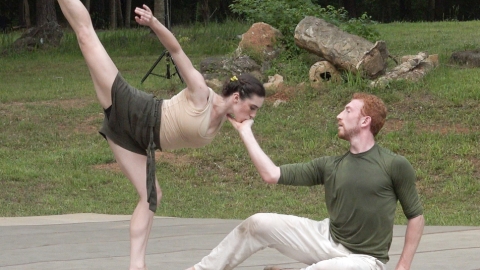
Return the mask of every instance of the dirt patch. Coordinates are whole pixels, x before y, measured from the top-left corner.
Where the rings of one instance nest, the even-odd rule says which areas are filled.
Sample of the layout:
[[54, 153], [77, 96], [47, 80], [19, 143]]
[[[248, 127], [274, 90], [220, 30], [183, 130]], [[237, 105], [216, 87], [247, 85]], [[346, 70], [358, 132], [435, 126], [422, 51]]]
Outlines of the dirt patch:
[[170, 152], [166, 152], [156, 151], [155, 154], [155, 158], [157, 162], [165, 162], [169, 164], [170, 165], [182, 167], [193, 163], [193, 159], [190, 157], [186, 155], [178, 155], [174, 153]]
[[440, 176], [433, 176], [434, 179], [433, 182], [436, 183], [435, 185], [431, 183], [426, 183], [421, 180], [423, 179], [417, 179], [417, 181], [416, 185], [418, 190], [420, 194], [422, 194], [428, 198], [435, 196], [436, 192], [437, 194], [438, 192], [435, 188], [439, 185], [437, 185], [439, 182], [441, 178]]
[[113, 172], [120, 173], [121, 171], [120, 167], [119, 167], [118, 163], [114, 162], [109, 162], [111, 163], [100, 164], [94, 165], [93, 168], [97, 170]]
[[20, 112], [24, 112], [30, 110], [26, 106], [38, 107], [44, 106], [53, 107], [57, 107], [61, 108], [65, 110], [72, 109], [79, 109], [85, 107], [95, 101], [88, 99], [71, 99], [67, 100], [44, 101], [36, 102], [15, 102], [0, 104], [0, 112], [2, 116], [9, 117], [14, 117]]
[[383, 128], [383, 132], [388, 133], [398, 131], [402, 129], [404, 125], [404, 121], [400, 119], [387, 119], [385, 123]]
[[391, 111], [401, 113], [401, 114], [406, 113], [419, 113], [432, 106], [439, 106], [435, 104], [435, 99], [433, 96], [426, 94], [423, 95], [409, 96], [402, 97], [403, 99], [389, 106]]
[[59, 107], [63, 109], [67, 109], [76, 108], [76, 109], [85, 107], [93, 102], [93, 100], [89, 99], [69, 99], [67, 100], [44, 101], [34, 102], [14, 102], [2, 104], [1, 103], [1, 107], [9, 108], [13, 108], [20, 109], [25, 108], [25, 105], [31, 105], [48, 106]]
[[[463, 134], [468, 134], [475, 130], [458, 124], [451, 125], [453, 124], [443, 123], [424, 125], [417, 123], [415, 129], [416, 133], [438, 133], [443, 135], [452, 133]], [[388, 119], [385, 123], [383, 128], [383, 132], [388, 133], [402, 130], [405, 124], [405, 121], [400, 119]]]
[[[32, 111], [36, 110], [28, 107], [55, 107], [60, 108], [63, 110], [80, 109], [90, 105], [94, 102], [92, 99], [69, 99], [67, 100], [44, 101], [36, 102], [15, 102], [4, 104], [0, 104], [0, 116], [7, 118], [15, 119], [24, 114], [23, 112], [28, 110]], [[93, 134], [97, 132], [100, 126], [100, 124], [103, 118], [103, 113], [100, 113], [89, 116], [85, 119], [75, 119], [75, 127], [71, 127], [71, 123], [67, 123], [71, 120], [63, 119], [66, 121], [58, 121], [57, 130], [61, 131], [88, 134]], [[36, 119], [39, 117], [34, 111], [29, 118], [39, 121], [42, 119]]]
[[443, 124], [439, 123], [441, 124], [437, 124], [422, 126], [420, 127], [416, 130], [427, 132], [435, 133], [439, 133], [443, 135], [446, 134], [452, 133], [463, 134], [467, 134], [472, 132], [472, 130], [459, 124], [453, 124], [455, 125], [447, 124]]
[[294, 97], [297, 92], [299, 91], [303, 91], [304, 89], [305, 88], [301, 85], [297, 86], [286, 86], [283, 84], [281, 84], [275, 89], [275, 93], [270, 96], [267, 96], [266, 99], [267, 102], [274, 102], [278, 100], [288, 101], [289, 100]]
[[471, 163], [472, 162], [474, 169], [474, 173], [473, 175], [474, 179], [475, 179], [480, 182], [480, 159], [475, 157], [470, 159]]
[[85, 107], [93, 102], [93, 100], [87, 99], [70, 99], [66, 100], [61, 100], [49, 101], [35, 102], [30, 104], [37, 104], [46, 106], [50, 106], [59, 107], [63, 109], [77, 109]]
[[91, 116], [86, 119], [78, 124], [74, 129], [73, 131], [76, 133], [89, 134], [93, 134], [97, 133], [100, 128], [99, 122], [104, 118], [104, 114], [103, 113], [99, 113], [99, 114]]

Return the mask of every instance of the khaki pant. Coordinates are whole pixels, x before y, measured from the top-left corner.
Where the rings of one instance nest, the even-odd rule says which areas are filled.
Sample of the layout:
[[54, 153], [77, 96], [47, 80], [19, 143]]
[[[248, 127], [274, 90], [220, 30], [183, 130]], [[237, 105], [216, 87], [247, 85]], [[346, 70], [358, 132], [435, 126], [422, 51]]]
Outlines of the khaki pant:
[[318, 221], [295, 216], [266, 213], [260, 213], [247, 218], [225, 237], [219, 245], [213, 249], [211, 253], [194, 266], [195, 270], [222, 270], [233, 269], [253, 254], [267, 247], [276, 249], [286, 256], [308, 265], [304, 270], [322, 270], [326, 269], [345, 270], [386, 270], [385, 265], [374, 257], [366, 255], [353, 254], [342, 245], [334, 242], [330, 237], [329, 228], [329, 219]]

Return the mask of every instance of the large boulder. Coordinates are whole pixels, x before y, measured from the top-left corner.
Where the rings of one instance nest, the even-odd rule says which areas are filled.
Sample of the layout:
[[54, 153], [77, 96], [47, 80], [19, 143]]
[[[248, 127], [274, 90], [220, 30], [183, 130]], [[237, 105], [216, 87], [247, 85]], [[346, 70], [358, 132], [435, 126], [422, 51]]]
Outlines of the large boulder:
[[223, 80], [234, 75], [239, 75], [245, 73], [250, 73], [261, 81], [265, 80], [264, 71], [270, 69], [271, 61], [277, 57], [281, 51], [280, 47], [277, 42], [281, 36], [281, 32], [265, 23], [254, 23], [247, 32], [243, 34], [240, 42], [232, 57], [222, 56], [224, 57], [210, 57], [201, 61], [200, 66], [200, 71], [207, 81]]
[[236, 58], [228, 57], [210, 57], [205, 59], [201, 61], [200, 66], [200, 71], [203, 76], [206, 80], [212, 80], [217, 79], [221, 81], [234, 75], [239, 75], [245, 73], [250, 73], [261, 81], [265, 80], [263, 79], [264, 75], [261, 71], [261, 66], [259, 65], [253, 60], [248, 56], [241, 56]]
[[30, 28], [18, 39], [12, 44], [12, 49], [16, 51], [38, 49], [54, 47], [59, 47], [60, 43], [63, 36], [63, 32], [60, 26], [55, 22], [49, 22], [41, 26]]
[[242, 35], [242, 38], [235, 52], [235, 57], [239, 57], [243, 55], [248, 55], [253, 58], [258, 58], [259, 62], [271, 61], [278, 56], [281, 51], [279, 46], [277, 46], [279, 40], [282, 36], [281, 32], [268, 24], [261, 22], [255, 23]]
[[385, 42], [379, 41], [374, 44], [371, 42], [361, 37], [347, 33], [334, 25], [315, 17], [307, 16], [297, 25], [294, 36], [296, 45], [323, 58], [334, 65], [339, 71], [349, 71], [355, 74], [359, 73], [363, 76], [369, 79], [374, 79], [386, 73], [388, 53]]
[[452, 53], [451, 57], [450, 58], [450, 62], [453, 63], [464, 66], [471, 67], [480, 67], [480, 48], [475, 50], [461, 51]]

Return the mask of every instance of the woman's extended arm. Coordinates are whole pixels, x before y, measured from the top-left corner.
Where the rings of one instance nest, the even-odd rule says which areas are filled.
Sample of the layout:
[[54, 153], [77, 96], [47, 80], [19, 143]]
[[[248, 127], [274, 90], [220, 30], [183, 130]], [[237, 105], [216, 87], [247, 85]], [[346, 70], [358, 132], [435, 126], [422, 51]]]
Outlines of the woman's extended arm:
[[203, 108], [207, 101], [209, 94], [208, 88], [202, 75], [194, 67], [191, 61], [181, 47], [178, 41], [169, 29], [168, 29], [153, 16], [152, 12], [148, 6], [144, 5], [142, 9], [138, 7], [134, 10], [136, 14], [135, 19], [138, 24], [150, 27], [172, 57], [181, 75], [187, 86], [189, 93], [190, 91], [189, 97], [191, 101], [196, 107]]

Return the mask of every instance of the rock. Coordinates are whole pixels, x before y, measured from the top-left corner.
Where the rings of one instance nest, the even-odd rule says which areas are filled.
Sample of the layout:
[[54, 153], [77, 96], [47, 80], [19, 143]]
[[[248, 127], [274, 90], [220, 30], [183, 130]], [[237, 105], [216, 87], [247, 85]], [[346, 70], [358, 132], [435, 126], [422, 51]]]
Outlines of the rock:
[[264, 87], [266, 90], [270, 90], [273, 91], [283, 84], [283, 76], [279, 75], [280, 74], [276, 74], [273, 76], [269, 76], [268, 82], [266, 83], [264, 83]]
[[252, 25], [249, 30], [242, 35], [242, 38], [234, 54], [234, 57], [239, 57], [243, 55], [248, 55], [253, 58], [259, 58], [258, 62], [270, 61], [274, 59], [279, 55], [280, 51], [279, 47], [277, 45], [278, 40], [283, 36], [280, 31], [265, 23], [259, 22]]
[[234, 75], [239, 75], [245, 73], [249, 73], [254, 76], [261, 81], [264, 81], [263, 75], [261, 71], [261, 67], [253, 60], [247, 56], [242, 56], [237, 58], [221, 57], [210, 57], [205, 59], [201, 61], [200, 66], [200, 71], [204, 78], [208, 80], [217, 79], [222, 80], [230, 77]]
[[310, 81], [313, 85], [311, 86], [314, 86], [320, 83], [322, 83], [330, 81], [334, 82], [342, 80], [341, 79], [341, 75], [340, 73], [330, 62], [326, 61], [320, 61], [312, 65], [309, 71], [309, 77]]
[[364, 38], [344, 32], [336, 26], [316, 17], [307, 16], [296, 27], [294, 36], [296, 45], [323, 58], [332, 64], [340, 71], [349, 71], [355, 74], [360, 73], [366, 78], [373, 79], [385, 74], [387, 66], [388, 52], [384, 41], [379, 41], [374, 44]]
[[287, 102], [285, 100], [277, 99], [279, 100], [275, 100], [274, 104], [273, 102], [273, 107], [276, 108], [282, 104]]
[[370, 86], [375, 87], [385, 87], [389, 81], [396, 80], [404, 80], [417, 81], [426, 75], [429, 71], [438, 66], [438, 55], [429, 55], [425, 52], [421, 52], [416, 55], [409, 55], [402, 57], [402, 63], [386, 73], [384, 76], [378, 78], [370, 83]]
[[28, 50], [32, 50], [38, 48], [43, 48], [58, 47], [63, 36], [63, 32], [60, 26], [55, 22], [49, 22], [39, 27], [34, 27], [29, 29], [18, 39], [13, 43], [12, 48], [15, 51]]
[[480, 67], [480, 48], [475, 50], [461, 51], [452, 53], [451, 57], [450, 58], [450, 62], [453, 63], [463, 66], [472, 67]]
[[215, 78], [210, 80], [206, 79], [205, 81], [208, 87], [209, 87], [214, 90], [214, 91], [219, 92], [222, 90], [224, 83], [218, 79]]

